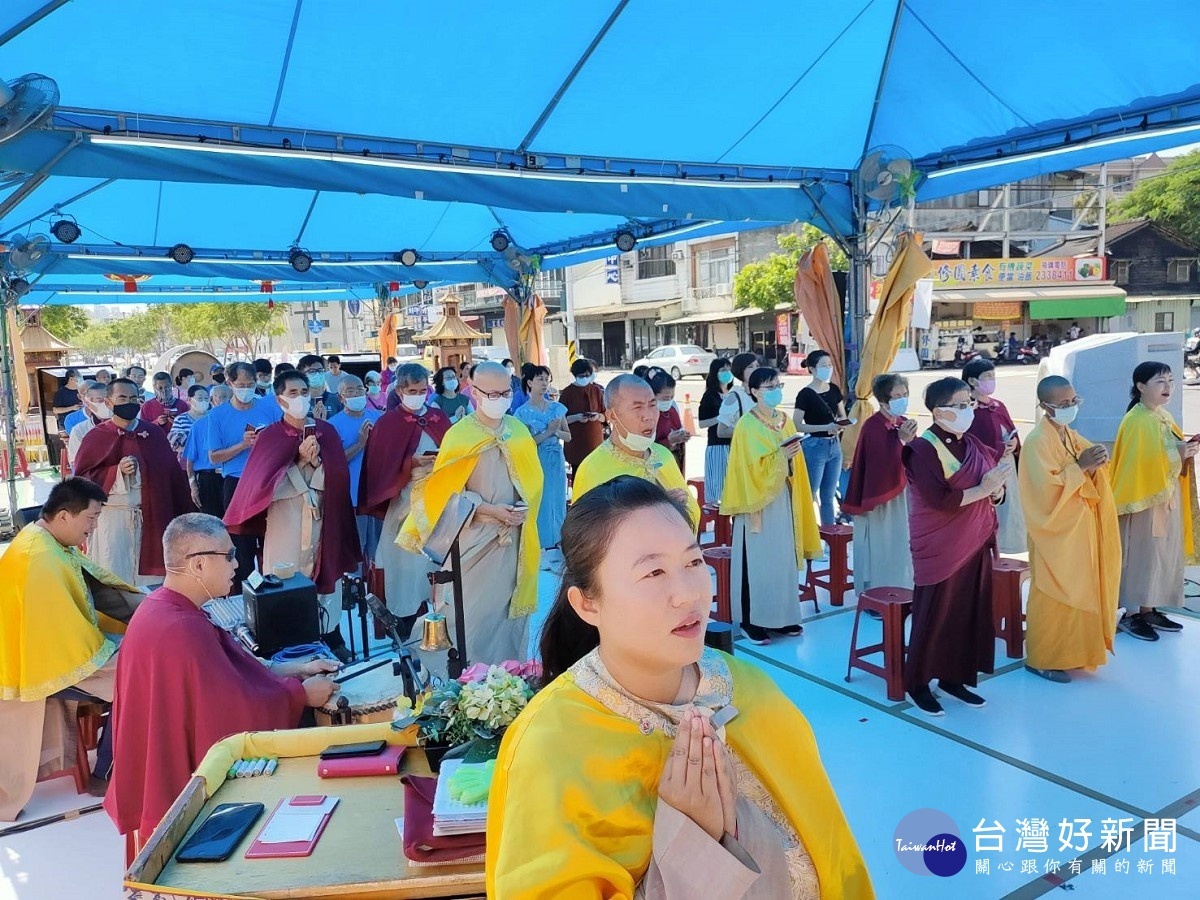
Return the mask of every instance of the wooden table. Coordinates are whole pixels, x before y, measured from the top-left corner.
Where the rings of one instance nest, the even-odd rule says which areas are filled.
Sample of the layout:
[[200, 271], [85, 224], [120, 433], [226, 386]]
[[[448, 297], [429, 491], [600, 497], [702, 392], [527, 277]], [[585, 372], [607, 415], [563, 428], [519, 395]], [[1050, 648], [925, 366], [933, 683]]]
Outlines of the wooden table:
[[[126, 873], [126, 897], [155, 886], [200, 896], [208, 895], [265, 898], [339, 898], [343, 900], [391, 900], [395, 898], [483, 898], [484, 880], [482, 864], [427, 867], [413, 866], [405, 859], [395, 820], [403, 815], [404, 790], [397, 776], [321, 779], [316, 774], [317, 756], [281, 757], [274, 776], [225, 780], [209, 798], [205, 779], [195, 775]], [[311, 857], [245, 860], [244, 853], [278, 801], [285, 796], [317, 793], [341, 798]], [[218, 803], [260, 801], [267, 809], [226, 862], [206, 864], [178, 864], [173, 854]], [[423, 750], [411, 747], [405, 754], [401, 769], [404, 773], [431, 774]], [[329, 743], [363, 740], [356, 732], [381, 726], [354, 726], [331, 729], [347, 737]]]

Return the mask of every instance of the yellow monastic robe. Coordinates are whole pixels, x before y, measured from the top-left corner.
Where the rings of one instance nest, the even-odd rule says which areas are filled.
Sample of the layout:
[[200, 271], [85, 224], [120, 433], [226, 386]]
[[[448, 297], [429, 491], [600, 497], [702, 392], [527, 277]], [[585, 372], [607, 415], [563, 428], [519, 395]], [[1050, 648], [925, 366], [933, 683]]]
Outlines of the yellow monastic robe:
[[1134, 514], [1171, 501], [1178, 480], [1182, 495], [1180, 514], [1182, 519], [1184, 557], [1187, 565], [1200, 565], [1200, 517], [1191, 461], [1183, 465], [1174, 442], [1184, 440], [1184, 436], [1168, 410], [1162, 407], [1153, 411], [1139, 402], [1125, 415], [1119, 427], [1113, 450], [1109, 471], [1118, 516]]
[[131, 593], [137, 590], [87, 558], [79, 550], [62, 546], [48, 531], [36, 524], [24, 527], [0, 558], [0, 700], [39, 701], [84, 679], [105, 664], [116, 650], [115, 644], [105, 638], [105, 634], [124, 634], [125, 625], [96, 610], [84, 577], [85, 573], [100, 584]]
[[541, 551], [536, 522], [536, 514], [541, 500], [543, 477], [535, 443], [527, 428], [515, 418], [506, 415], [497, 429], [489, 429], [472, 414], [452, 426], [443, 439], [432, 471], [428, 478], [414, 483], [411, 511], [401, 528], [396, 540], [397, 545], [413, 553], [419, 553], [452, 496], [464, 489], [480, 455], [492, 448], [498, 448], [517, 493], [529, 508], [521, 531], [516, 591], [510, 603], [509, 618], [528, 616], [537, 608], [537, 584]]
[[753, 412], [739, 419], [732, 438], [729, 461], [720, 506], [721, 512], [727, 515], [752, 514], [761, 512], [785, 489], [790, 487], [795, 550], [797, 567], [803, 569], [806, 560], [819, 557], [823, 550], [812, 499], [812, 493], [802, 452], [793, 459], [790, 474], [787, 459], [781, 448], [782, 442], [796, 432], [791, 419], [782, 413], [779, 430], [769, 427]]
[[[538, 693], [506, 733], [501, 744], [489, 800], [486, 861], [487, 896], [513, 900], [576, 898], [630, 900], [651, 863], [658, 782], [675, 738], [652, 715], [641, 718], [640, 707], [622, 709], [622, 697], [577, 683], [572, 669]], [[865, 900], [874, 896], [864, 861], [821, 763], [813, 732], [801, 713], [758, 667], [709, 649], [702, 658], [700, 667], [719, 668], [737, 714], [725, 727], [725, 743], [760, 782], [803, 845], [817, 873], [822, 898]]]
[[623, 475], [632, 475], [658, 484], [668, 491], [678, 489], [687, 494], [687, 510], [694, 527], [698, 532], [700, 519], [699, 504], [688, 488], [687, 482], [674, 457], [666, 447], [656, 443], [651, 445], [649, 456], [631, 453], [618, 447], [610, 439], [603, 442], [585, 458], [574, 474], [572, 486], [572, 500], [576, 501], [589, 490]]
[[1027, 663], [1036, 669], [1092, 669], [1107, 662], [1106, 651], [1112, 652], [1121, 572], [1121, 547], [1116, 508], [1106, 472], [1098, 469], [1086, 474], [1076, 463], [1081, 453], [1093, 444], [1068, 427], [1060, 429], [1044, 419], [1035, 426], [1023, 446], [1018, 482], [1028, 534], [1031, 581], [1027, 612]]

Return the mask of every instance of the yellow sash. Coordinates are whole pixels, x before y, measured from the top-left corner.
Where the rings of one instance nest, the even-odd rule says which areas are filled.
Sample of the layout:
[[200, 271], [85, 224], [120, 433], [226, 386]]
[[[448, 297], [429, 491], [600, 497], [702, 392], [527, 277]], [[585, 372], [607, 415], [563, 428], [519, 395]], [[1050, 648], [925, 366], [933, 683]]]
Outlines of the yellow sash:
[[1153, 410], [1139, 403], [1124, 416], [1119, 428], [1108, 469], [1118, 515], [1131, 515], [1171, 501], [1177, 482], [1180, 487], [1183, 501], [1180, 512], [1182, 519], [1184, 555], [1189, 564], [1200, 563], [1200, 549], [1196, 545], [1196, 535], [1200, 533], [1200, 509], [1197, 502], [1191, 461], [1184, 465], [1177, 451], [1176, 442], [1184, 440], [1184, 436], [1169, 412], [1164, 408]]
[[395, 543], [410, 552], [419, 553], [452, 496], [464, 489], [480, 455], [493, 447], [499, 449], [517, 493], [529, 507], [521, 533], [516, 591], [510, 605], [510, 619], [528, 615], [537, 609], [537, 583], [541, 552], [536, 520], [542, 493], [543, 478], [535, 442], [524, 425], [507, 414], [498, 430], [487, 429], [473, 414], [464, 418], [450, 428], [443, 439], [432, 471], [428, 478], [414, 482], [410, 513], [401, 527]]
[[687, 495], [687, 504], [689, 517], [695, 529], [699, 530], [700, 512], [699, 505], [688, 488], [687, 482], [674, 457], [666, 447], [657, 443], [651, 445], [649, 457], [623, 452], [609, 440], [605, 440], [585, 458], [574, 475], [572, 486], [572, 497], [575, 502], [590, 490], [623, 475], [630, 475], [657, 483], [666, 490], [683, 490]]
[[0, 558], [0, 700], [36, 701], [77, 683], [103, 666], [117, 649], [104, 635], [125, 633], [125, 625], [95, 611], [84, 577], [84, 571], [100, 583], [128, 592], [137, 591], [75, 549], [63, 547], [48, 531], [35, 524], [23, 529]]
[[791, 420], [785, 414], [780, 431], [770, 428], [752, 413], [741, 417], [734, 431], [725, 481], [721, 499], [721, 512], [728, 515], [751, 514], [763, 511], [788, 484], [791, 490], [791, 502], [797, 567], [804, 566], [804, 560], [821, 556], [821, 541], [813, 504], [813, 497], [802, 452], [795, 457], [790, 475], [786, 457], [781, 450], [782, 441], [796, 433]]

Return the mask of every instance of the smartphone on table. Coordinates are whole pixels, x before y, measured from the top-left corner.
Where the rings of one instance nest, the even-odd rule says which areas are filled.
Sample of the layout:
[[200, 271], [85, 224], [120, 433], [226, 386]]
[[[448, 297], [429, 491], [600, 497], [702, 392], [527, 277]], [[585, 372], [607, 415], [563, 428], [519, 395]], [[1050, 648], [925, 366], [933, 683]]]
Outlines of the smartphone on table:
[[176, 860], [181, 863], [200, 862], [219, 862], [227, 859], [264, 811], [264, 804], [256, 802], [218, 804], [199, 828], [185, 843], [176, 854]]
[[357, 757], [372, 756], [382, 753], [386, 746], [386, 740], [379, 740], [348, 744], [332, 745], [321, 752], [320, 759], [326, 760]]

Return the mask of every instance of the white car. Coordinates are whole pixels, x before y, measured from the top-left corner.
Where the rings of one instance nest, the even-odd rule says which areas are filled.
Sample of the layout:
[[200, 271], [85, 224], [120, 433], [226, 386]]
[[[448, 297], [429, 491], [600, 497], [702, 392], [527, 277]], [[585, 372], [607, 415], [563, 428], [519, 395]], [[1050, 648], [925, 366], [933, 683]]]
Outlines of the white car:
[[695, 345], [668, 345], [657, 349], [634, 363], [634, 369], [640, 366], [657, 367], [667, 372], [676, 380], [689, 376], [707, 377], [711, 362], [716, 358], [715, 354]]
[[422, 351], [417, 345], [409, 343], [410, 344], [397, 344], [395, 355], [397, 362], [401, 365], [414, 362], [419, 363], [422, 361]]

